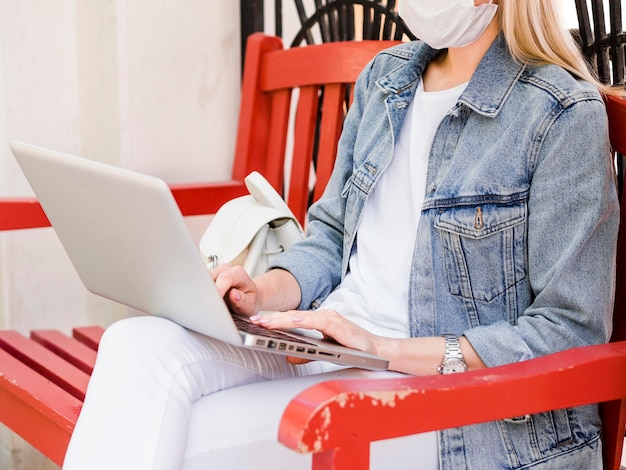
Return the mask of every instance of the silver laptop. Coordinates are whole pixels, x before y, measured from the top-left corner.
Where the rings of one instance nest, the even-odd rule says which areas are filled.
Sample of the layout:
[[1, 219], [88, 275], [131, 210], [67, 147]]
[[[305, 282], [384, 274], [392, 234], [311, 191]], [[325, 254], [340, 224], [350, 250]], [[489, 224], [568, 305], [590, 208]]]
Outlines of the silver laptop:
[[323, 360], [370, 369], [387, 369], [388, 361], [372, 355], [304, 335], [265, 329], [232, 315], [218, 292], [169, 188], [161, 179], [128, 170], [18, 142], [11, 142], [11, 148], [82, 281], [89, 291], [147, 313], [167, 318], [187, 328], [235, 345], [317, 360]]

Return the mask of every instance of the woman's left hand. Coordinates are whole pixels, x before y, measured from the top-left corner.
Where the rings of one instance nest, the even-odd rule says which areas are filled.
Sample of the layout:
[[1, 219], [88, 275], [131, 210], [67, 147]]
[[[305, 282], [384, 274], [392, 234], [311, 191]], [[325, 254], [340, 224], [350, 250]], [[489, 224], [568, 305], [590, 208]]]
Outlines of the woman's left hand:
[[[333, 340], [344, 346], [356, 349], [376, 355], [379, 342], [382, 338], [371, 333], [352, 322], [333, 310], [320, 309], [312, 311], [304, 311], [268, 312], [250, 317], [252, 322], [270, 329], [279, 329], [300, 328], [320, 331], [324, 336]], [[309, 362], [305, 360], [301, 361], [291, 358], [290, 362], [294, 363]]]

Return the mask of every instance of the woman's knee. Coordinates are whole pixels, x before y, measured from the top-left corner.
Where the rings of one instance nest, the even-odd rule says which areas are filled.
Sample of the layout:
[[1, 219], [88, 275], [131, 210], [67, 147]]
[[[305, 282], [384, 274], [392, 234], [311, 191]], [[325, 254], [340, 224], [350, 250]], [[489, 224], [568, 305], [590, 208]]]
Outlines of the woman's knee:
[[112, 354], [126, 356], [130, 361], [134, 357], [146, 355], [154, 356], [165, 349], [184, 333], [184, 328], [166, 319], [154, 316], [131, 317], [118, 321], [107, 328], [101, 339], [98, 351], [98, 356]]

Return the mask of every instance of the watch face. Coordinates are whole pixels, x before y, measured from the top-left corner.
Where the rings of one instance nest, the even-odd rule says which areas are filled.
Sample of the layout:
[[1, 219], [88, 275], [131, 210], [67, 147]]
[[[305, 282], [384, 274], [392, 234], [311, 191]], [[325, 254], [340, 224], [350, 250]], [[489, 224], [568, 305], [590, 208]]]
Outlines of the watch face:
[[458, 373], [467, 371], [467, 366], [465, 362], [461, 359], [455, 358], [450, 358], [445, 360], [441, 366], [441, 374], [447, 374]]

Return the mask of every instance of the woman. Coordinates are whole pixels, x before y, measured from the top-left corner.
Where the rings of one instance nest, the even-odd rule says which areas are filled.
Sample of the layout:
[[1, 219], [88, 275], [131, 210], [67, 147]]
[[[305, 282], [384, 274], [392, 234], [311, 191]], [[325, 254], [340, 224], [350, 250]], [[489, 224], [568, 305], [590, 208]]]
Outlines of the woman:
[[[361, 74], [339, 146], [336, 167], [322, 199], [310, 211], [307, 239], [280, 257], [268, 273], [252, 281], [241, 269], [221, 266], [212, 273], [230, 308], [269, 328], [291, 327], [314, 328], [343, 344], [388, 358], [391, 372], [368, 372], [244, 351], [185, 330], [166, 320], [149, 316], [115, 323], [104, 335], [85, 403], [65, 460], [65, 469], [124, 468], [140, 469], [273, 467], [308, 468], [307, 460], [281, 448], [275, 440], [277, 423], [288, 400], [308, 385], [332, 377], [366, 377], [460, 372], [524, 360], [573, 347], [606, 342], [610, 335], [618, 206], [610, 161], [605, 110], [596, 84], [559, 17], [554, 0], [403, 0], [400, 12], [413, 32], [425, 41], [401, 45], [379, 54]], [[588, 406], [415, 436], [411, 442], [378, 443], [372, 454], [385, 468], [408, 467], [407, 461], [422, 469], [602, 468], [598, 407]]]

